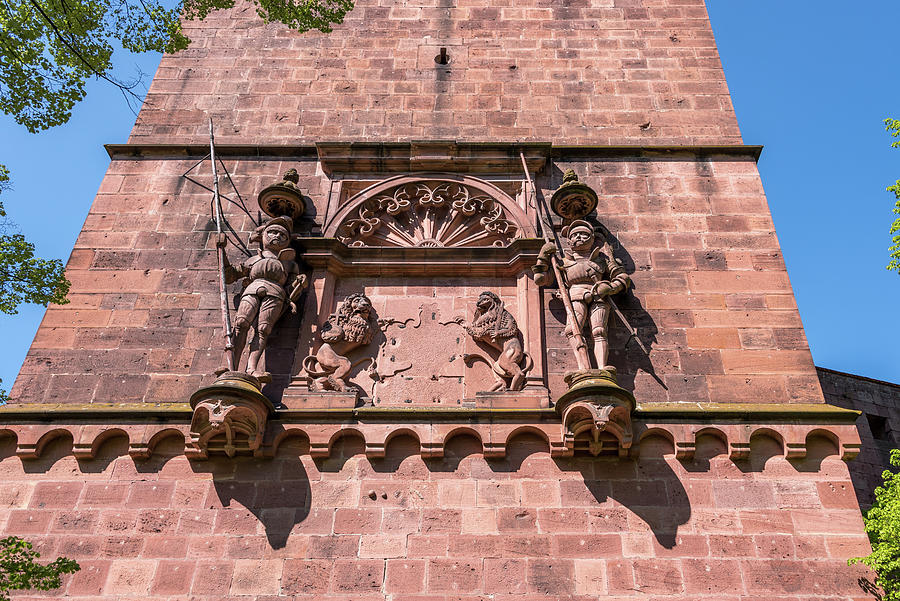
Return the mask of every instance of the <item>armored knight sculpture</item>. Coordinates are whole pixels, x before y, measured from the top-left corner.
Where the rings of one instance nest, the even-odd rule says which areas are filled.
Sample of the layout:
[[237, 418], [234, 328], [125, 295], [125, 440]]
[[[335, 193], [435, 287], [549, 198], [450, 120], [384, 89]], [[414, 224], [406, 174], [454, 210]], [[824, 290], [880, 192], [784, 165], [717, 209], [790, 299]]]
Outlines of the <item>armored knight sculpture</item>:
[[490, 391], [521, 391], [525, 385], [526, 374], [533, 365], [531, 358], [524, 352], [520, 332], [515, 319], [509, 311], [505, 309], [501, 299], [495, 294], [489, 291], [484, 291], [479, 296], [473, 321], [470, 325], [465, 324], [461, 318], [457, 321], [474, 340], [484, 343], [501, 352], [495, 361], [490, 362], [496, 382]]
[[[615, 373], [615, 368], [608, 365], [608, 324], [611, 307], [608, 297], [626, 290], [631, 281], [624, 269], [613, 257], [611, 248], [604, 238], [599, 246], [595, 245], [596, 237], [593, 226], [586, 221], [576, 220], [563, 230], [563, 236], [568, 239], [569, 249], [561, 263], [561, 270], [565, 281], [558, 284], [567, 288], [571, 300], [575, 324], [570, 317], [566, 325], [566, 335], [577, 356], [583, 337], [578, 335], [589, 325], [590, 335], [593, 340], [593, 353], [597, 368]], [[550, 262], [556, 250], [555, 245], [548, 243], [542, 248], [536, 264], [533, 268], [536, 283], [543, 286], [552, 285], [555, 278], [554, 271], [550, 269]], [[590, 366], [578, 366], [583, 369]]]
[[[301, 274], [295, 259], [295, 251], [289, 247], [293, 225], [292, 218], [281, 216], [272, 219], [256, 229], [250, 237], [250, 243], [259, 242], [258, 252], [236, 266], [230, 264], [225, 256], [225, 275], [227, 284], [242, 279], [243, 288], [232, 330], [232, 337], [234, 341], [233, 363], [237, 369], [251, 326], [255, 329], [250, 348], [245, 372], [263, 382], [271, 381], [271, 375], [259, 366], [274, 325], [286, 310], [296, 311], [296, 303], [307, 283], [307, 275]], [[225, 235], [217, 238], [217, 245], [226, 245]]]

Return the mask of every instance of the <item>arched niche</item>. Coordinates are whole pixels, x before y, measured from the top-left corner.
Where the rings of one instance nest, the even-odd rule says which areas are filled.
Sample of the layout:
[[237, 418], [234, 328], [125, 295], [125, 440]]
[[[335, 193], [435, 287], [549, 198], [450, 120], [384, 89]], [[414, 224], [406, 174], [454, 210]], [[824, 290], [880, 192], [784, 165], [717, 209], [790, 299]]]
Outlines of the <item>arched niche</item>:
[[336, 238], [349, 247], [450, 248], [507, 247], [517, 238], [535, 238], [534, 228], [523, 211], [511, 197], [490, 182], [466, 175], [446, 173], [426, 173], [391, 177], [364, 190], [347, 201], [326, 224], [324, 234], [325, 238]]

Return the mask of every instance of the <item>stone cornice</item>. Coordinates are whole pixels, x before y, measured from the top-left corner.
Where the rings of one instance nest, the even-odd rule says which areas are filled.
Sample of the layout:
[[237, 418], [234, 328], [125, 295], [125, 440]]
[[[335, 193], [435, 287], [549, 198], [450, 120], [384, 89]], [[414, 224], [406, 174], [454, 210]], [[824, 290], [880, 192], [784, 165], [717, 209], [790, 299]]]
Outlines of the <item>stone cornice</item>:
[[[486, 457], [505, 457], [508, 443], [524, 432], [545, 439], [553, 456], [568, 456], [579, 450], [565, 443], [565, 430], [555, 409], [528, 408], [424, 407], [362, 407], [350, 408], [276, 410], [256, 455], [274, 457], [283, 441], [296, 436], [308, 441], [311, 456], [328, 457], [336, 441], [347, 435], [361, 438], [368, 458], [384, 457], [387, 445], [394, 436], [411, 436], [418, 440], [422, 457], [441, 457], [450, 438], [462, 434], [479, 439]], [[859, 453], [860, 443], [855, 421], [859, 413], [823, 404], [766, 405], [758, 404], [670, 403], [637, 407], [633, 416], [635, 442], [655, 435], [670, 441], [678, 459], [692, 458], [699, 437], [712, 436], [724, 442], [732, 459], [745, 460], [752, 454], [752, 440], [760, 435], [777, 441], [787, 458], [805, 458], [811, 440], [823, 437], [830, 440], [841, 457], [849, 461]], [[130, 453], [137, 461], [150, 457], [163, 439], [182, 440], [185, 454], [195, 459], [206, 458], [206, 451], [189, 444], [191, 412], [188, 403], [153, 404], [15, 405], [0, 408], [0, 438], [14, 437], [17, 456], [27, 460], [40, 457], [49, 443], [61, 437], [72, 437], [72, 453], [80, 459], [92, 459], [109, 438], [126, 437]], [[623, 453], [639, 454], [640, 444]]]
[[[303, 161], [322, 160], [325, 173], [348, 171], [378, 172], [446, 170], [461, 172], [494, 173], [518, 173], [522, 170], [518, 151], [524, 151], [532, 173], [538, 173], [548, 159], [609, 158], [651, 159], [662, 160], [699, 156], [713, 160], [758, 160], [764, 147], [755, 145], [554, 145], [548, 142], [477, 143], [436, 141], [407, 143], [345, 142], [323, 142], [316, 145], [243, 145], [225, 144], [216, 146], [217, 156], [236, 158], [290, 158]], [[131, 143], [104, 145], [111, 159], [198, 159], [208, 154], [209, 144], [160, 144]]]
[[816, 366], [816, 370], [821, 373], [826, 373], [844, 378], [848, 378], [856, 380], [870, 383], [875, 385], [900, 389], [900, 383], [897, 383], [845, 372], [824, 367]]
[[[821, 403], [776, 404], [752, 403], [653, 403], [636, 406], [634, 419], [655, 421], [726, 422], [820, 423], [853, 424], [861, 412]], [[333, 420], [390, 421], [399, 425], [412, 421], [465, 421], [486, 419], [515, 420], [559, 419], [554, 408], [409, 407], [309, 408], [276, 409], [274, 420], [285, 422], [308, 423]], [[0, 427], [5, 424], [42, 422], [60, 424], [69, 422], [111, 419], [140, 423], [158, 419], [169, 421], [189, 421], [193, 411], [188, 403], [54, 404], [9, 404], [0, 408]]]
[[496, 277], [513, 276], [532, 266], [544, 241], [539, 239], [529, 238], [516, 239], [507, 247], [442, 248], [396, 247], [348, 247], [335, 238], [299, 238], [303, 261], [314, 268], [325, 269], [339, 276], [399, 276], [456, 275], [472, 277]]

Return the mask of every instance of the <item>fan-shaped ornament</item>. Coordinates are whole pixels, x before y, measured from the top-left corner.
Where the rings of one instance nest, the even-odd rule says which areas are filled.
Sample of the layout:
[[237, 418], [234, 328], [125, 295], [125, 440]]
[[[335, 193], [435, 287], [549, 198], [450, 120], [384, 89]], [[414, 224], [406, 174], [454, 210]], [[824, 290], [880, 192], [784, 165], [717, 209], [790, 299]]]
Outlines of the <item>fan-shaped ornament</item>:
[[459, 182], [426, 181], [406, 183], [366, 200], [359, 208], [356, 215], [343, 223], [337, 231], [337, 238], [349, 246], [357, 247], [372, 246], [442, 248], [489, 246], [505, 247], [519, 234], [517, 225], [508, 219], [502, 207], [495, 199], [480, 191]]

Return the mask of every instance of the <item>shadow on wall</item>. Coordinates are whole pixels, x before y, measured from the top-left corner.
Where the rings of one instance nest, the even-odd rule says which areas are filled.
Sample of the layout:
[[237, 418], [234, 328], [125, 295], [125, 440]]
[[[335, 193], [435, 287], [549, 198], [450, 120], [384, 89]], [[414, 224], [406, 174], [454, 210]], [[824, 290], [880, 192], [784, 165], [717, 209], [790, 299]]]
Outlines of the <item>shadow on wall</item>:
[[[691, 508], [687, 493], [679, 478], [665, 459], [665, 453], [672, 454], [674, 450], [668, 441], [655, 436], [641, 443], [639, 459], [620, 459], [616, 457], [602, 457], [598, 459], [586, 456], [554, 459], [554, 463], [559, 470], [568, 474], [577, 473], [581, 478], [561, 481], [561, 495], [577, 506], [607, 505], [597, 510], [588, 511], [592, 531], [618, 532], [641, 529], [637, 524], [628, 524], [628, 512], [640, 519], [651, 531], [659, 544], [666, 549], [675, 548], [678, 528], [690, 520]], [[505, 462], [492, 462], [491, 468], [499, 472], [518, 472], [527, 465], [533, 452], [550, 452], [547, 443], [538, 437], [515, 440]]]
[[[207, 473], [212, 475], [215, 492], [222, 507], [236, 509], [235, 502], [256, 518], [263, 526], [269, 546], [273, 549], [284, 549], [293, 527], [304, 521], [310, 513], [312, 498], [308, 475], [299, 457], [308, 452], [308, 447], [303, 440], [292, 439], [283, 444], [276, 459], [261, 459], [250, 457], [215, 457], [202, 461], [190, 461], [191, 469], [196, 473]], [[247, 515], [240, 512], [230, 512], [231, 518], [237, 522], [246, 521]], [[235, 524], [236, 531], [241, 532], [243, 528], [252, 529], [255, 524]]]
[[[505, 459], [484, 459], [483, 442], [464, 426], [446, 442], [443, 458], [419, 459], [420, 442], [409, 434], [400, 434], [389, 441], [382, 459], [366, 459], [363, 439], [352, 429], [332, 444], [330, 457], [313, 459], [315, 480], [338, 482], [332, 475], [344, 471], [339, 480], [364, 482], [355, 501], [344, 497], [341, 504], [325, 497], [312, 499], [314, 489], [302, 458], [310, 453], [308, 441], [299, 431], [280, 442], [275, 459], [213, 457], [209, 460], [189, 461], [184, 457], [184, 439], [174, 435], [158, 443], [150, 460], [135, 463], [122, 456], [128, 453], [127, 437], [115, 435], [102, 443], [93, 459], [76, 461], [72, 457], [72, 438], [62, 434], [46, 445], [39, 458], [21, 461], [23, 471], [53, 479], [57, 475], [69, 480], [81, 473], [99, 473], [113, 468], [116, 481], [133, 481], [131, 488], [145, 484], [210, 481], [191, 477], [198, 474], [211, 476], [212, 485], [190, 501], [173, 497], [170, 504], [149, 494], [150, 503], [135, 507], [226, 507], [233, 510], [218, 515], [214, 531], [236, 535], [255, 535], [261, 523], [270, 549], [283, 549], [295, 527], [309, 518], [314, 500], [326, 514], [337, 506], [384, 506], [441, 509], [435, 488], [430, 498], [417, 493], [416, 483], [454, 481], [473, 484], [468, 501], [450, 503], [453, 508], [472, 506], [498, 509], [496, 535], [574, 532], [594, 534], [651, 531], [660, 547], [671, 550], [679, 545], [678, 529], [692, 518], [692, 499], [707, 505], [713, 502], [708, 480], [744, 482], [742, 474], [762, 472], [770, 458], [784, 456], [784, 442], [764, 434], [750, 439], [750, 460], [731, 461], [725, 441], [713, 434], [697, 435], [695, 456], [687, 462], [674, 459], [672, 442], [650, 431], [643, 434], [637, 459], [580, 456], [568, 458], [550, 458], [547, 440], [526, 428], [508, 442]], [[800, 472], [828, 471], [822, 461], [838, 452], [832, 440], [815, 436], [806, 458], [769, 466], [784, 478]], [[0, 438], [0, 460], [15, 460], [15, 437]], [[741, 491], [720, 488], [716, 501], [741, 505]], [[14, 465], [4, 462], [6, 471]]]
[[[522, 498], [508, 497], [519, 493], [509, 490], [510, 474], [533, 480], [536, 487], [541, 480], [559, 481], [560, 508], [584, 508], [592, 533], [613, 533], [640, 529], [640, 525], [629, 522], [629, 512], [641, 520], [653, 533], [659, 544], [668, 549], [675, 547], [678, 528], [689, 520], [691, 512], [688, 496], [677, 475], [665, 460], [664, 453], [674, 453], [670, 442], [655, 437], [641, 444], [641, 459], [579, 457], [554, 459], [549, 456], [549, 446], [546, 440], [536, 434], [524, 433], [509, 441], [507, 455], [504, 459], [482, 459], [482, 443], [477, 437], [465, 434], [455, 436], [445, 445], [444, 458], [406, 461], [420, 453], [420, 445], [413, 436], [398, 436], [389, 441], [384, 458], [366, 462], [375, 474], [392, 474], [394, 478], [433, 479], [435, 474], [453, 475], [457, 478], [473, 479], [484, 485], [475, 502], [480, 505], [502, 507], [522, 507], [520, 525], [535, 532], [553, 532], [552, 525], [536, 523], [532, 508], [548, 506], [547, 500], [522, 490]], [[365, 451], [363, 440], [350, 434], [336, 441], [331, 458], [315, 461], [321, 472], [340, 472], [351, 457]], [[373, 489], [376, 496], [386, 493]], [[497, 491], [490, 491], [495, 482]]]

